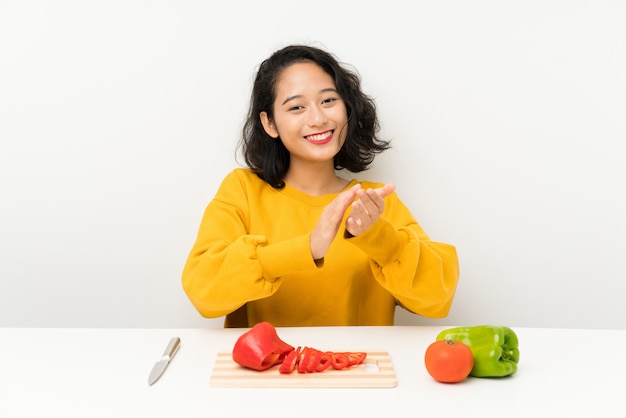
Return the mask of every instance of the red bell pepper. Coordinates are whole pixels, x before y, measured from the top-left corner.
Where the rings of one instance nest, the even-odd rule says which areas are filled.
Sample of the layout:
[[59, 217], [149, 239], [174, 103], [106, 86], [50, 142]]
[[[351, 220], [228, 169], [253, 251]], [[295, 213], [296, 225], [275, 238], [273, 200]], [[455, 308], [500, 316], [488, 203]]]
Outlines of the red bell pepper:
[[301, 352], [298, 361], [298, 365], [297, 369], [299, 373], [306, 373], [307, 371], [307, 366], [310, 361], [312, 352], [312, 349], [308, 347], [304, 347]]
[[348, 357], [349, 361], [349, 365], [352, 366], [364, 363], [365, 360], [367, 356], [367, 352], [347, 352], [345, 353]]
[[234, 361], [244, 367], [260, 371], [267, 369], [281, 363], [290, 352], [294, 351], [294, 347], [280, 339], [274, 327], [269, 322], [262, 322], [257, 324], [239, 337], [234, 346], [232, 356]]
[[323, 351], [310, 347], [305, 347], [298, 346], [297, 349], [280, 339], [275, 328], [269, 322], [261, 322], [240, 336], [236, 342], [231, 356], [235, 362], [244, 367], [259, 371], [266, 370], [280, 363], [279, 372], [283, 374], [289, 374], [296, 370], [300, 373], [309, 373], [322, 372], [331, 367], [338, 370], [362, 364], [366, 360], [367, 352], [341, 352]]
[[298, 365], [298, 360], [300, 355], [301, 349], [299, 345], [295, 350], [289, 352], [281, 364], [279, 368], [279, 372], [283, 374], [287, 374], [291, 373], [295, 370]]
[[307, 362], [306, 371], [308, 373], [316, 372], [317, 366], [320, 364], [322, 356], [322, 352], [316, 349], [312, 348], [310, 358], [308, 364]]
[[316, 372], [321, 372], [325, 370], [331, 366], [332, 364], [332, 357], [333, 353], [331, 352], [323, 352], [322, 351], [320, 360], [316, 366], [315, 369]]
[[333, 368], [337, 370], [341, 370], [347, 367], [350, 367], [350, 360], [347, 354], [342, 352], [336, 352], [338, 353], [333, 353], [332, 360], [332, 364]]

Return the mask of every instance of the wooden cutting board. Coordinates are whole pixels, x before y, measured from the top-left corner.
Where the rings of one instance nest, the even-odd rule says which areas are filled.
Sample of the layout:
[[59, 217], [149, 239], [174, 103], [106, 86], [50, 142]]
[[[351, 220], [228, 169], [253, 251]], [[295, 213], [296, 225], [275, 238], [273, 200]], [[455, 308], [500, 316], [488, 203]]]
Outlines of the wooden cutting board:
[[[214, 387], [233, 387], [249, 388], [270, 387], [283, 388], [294, 387], [301, 388], [305, 387], [318, 388], [388, 388], [397, 386], [397, 381], [392, 363], [388, 353], [384, 351], [367, 351], [367, 356], [364, 364], [340, 370], [328, 369], [323, 372], [313, 373], [299, 373], [295, 371], [290, 374], [280, 374], [277, 366], [264, 371], [257, 371], [245, 368], [239, 365], [232, 360], [231, 352], [218, 352], [211, 375], [210, 384]], [[351, 350], [355, 351], [366, 351], [364, 350]]]

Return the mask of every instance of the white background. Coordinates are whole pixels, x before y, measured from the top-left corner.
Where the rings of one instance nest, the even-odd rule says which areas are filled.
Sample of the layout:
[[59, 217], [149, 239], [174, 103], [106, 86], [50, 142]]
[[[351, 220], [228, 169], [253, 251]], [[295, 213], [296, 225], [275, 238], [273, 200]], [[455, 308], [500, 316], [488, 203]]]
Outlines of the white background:
[[377, 100], [384, 136], [391, 139], [394, 148], [379, 156], [371, 170], [356, 177], [397, 183], [397, 191], [432, 239], [456, 245], [460, 259], [461, 277], [453, 309], [446, 319], [429, 320], [399, 311], [398, 324], [501, 324], [510, 326], [626, 329], [625, 197], [626, 75], [626, 3], [619, 1], [362, 1], [158, 1], [148, 0], [70, 1], [0, 0], [0, 327], [222, 327], [222, 319], [201, 319], [182, 291], [181, 272], [204, 209], [224, 176], [237, 165], [234, 155], [256, 66], [277, 48], [299, 42], [324, 47], [360, 71], [364, 89]]

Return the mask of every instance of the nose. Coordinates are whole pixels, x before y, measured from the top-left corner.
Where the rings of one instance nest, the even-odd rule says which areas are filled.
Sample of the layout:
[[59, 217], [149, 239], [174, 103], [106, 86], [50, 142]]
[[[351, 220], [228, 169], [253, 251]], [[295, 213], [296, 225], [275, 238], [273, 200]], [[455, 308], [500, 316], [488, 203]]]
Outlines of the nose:
[[307, 123], [311, 126], [319, 126], [325, 124], [327, 120], [327, 118], [323, 108], [319, 105], [309, 106], [308, 118]]

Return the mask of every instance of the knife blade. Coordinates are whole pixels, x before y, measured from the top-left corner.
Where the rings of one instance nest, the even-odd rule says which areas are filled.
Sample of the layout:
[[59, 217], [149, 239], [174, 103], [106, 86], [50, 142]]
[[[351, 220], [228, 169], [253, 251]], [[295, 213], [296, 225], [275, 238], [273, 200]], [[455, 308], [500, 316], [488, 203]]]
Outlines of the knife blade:
[[160, 360], [155, 363], [150, 373], [148, 381], [149, 385], [153, 385], [161, 376], [177, 352], [180, 347], [181, 342], [179, 337], [173, 337], [169, 342]]

